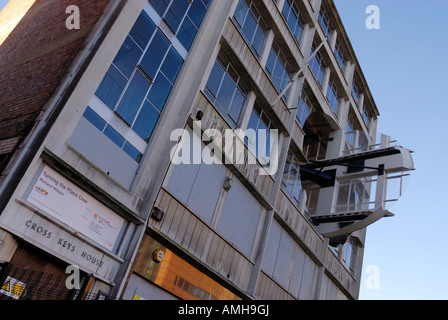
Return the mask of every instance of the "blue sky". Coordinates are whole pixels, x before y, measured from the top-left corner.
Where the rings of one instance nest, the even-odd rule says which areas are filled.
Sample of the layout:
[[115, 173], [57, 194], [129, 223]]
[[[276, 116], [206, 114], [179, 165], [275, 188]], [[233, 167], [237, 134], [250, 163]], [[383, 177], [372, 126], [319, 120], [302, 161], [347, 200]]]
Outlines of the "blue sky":
[[[448, 114], [448, 65], [445, 58], [448, 47], [448, 0], [334, 0], [381, 114], [378, 125], [378, 131], [389, 135], [398, 140], [400, 144], [415, 151], [413, 155], [416, 169], [413, 173], [403, 197], [391, 209], [395, 217], [382, 220], [368, 228], [365, 252], [363, 279], [361, 285], [361, 299], [448, 299], [448, 241], [446, 236], [448, 229], [448, 211], [444, 202], [448, 195], [446, 184], [448, 175], [443, 165], [448, 156], [448, 142], [446, 133]], [[368, 5], [376, 5], [380, 10], [380, 30], [369, 30], [364, 26], [368, 16], [365, 12]], [[380, 273], [380, 290], [368, 289], [366, 285], [368, 275], [365, 269], [371, 265], [377, 266]]]
[[0, 0], [0, 12], [4, 7], [9, 1], [10, 0]]
[[[444, 167], [444, 162], [448, 157], [447, 129], [448, 125], [448, 68], [446, 56], [448, 49], [448, 0], [334, 0], [381, 114], [378, 131], [390, 135], [402, 145], [414, 150], [414, 159], [417, 170], [413, 173], [405, 193], [398, 203], [391, 208], [396, 217], [381, 220], [368, 228], [361, 286], [361, 299], [448, 299], [448, 236], [448, 211], [444, 202], [448, 195], [445, 184], [448, 180], [447, 171]], [[368, 5], [377, 5], [380, 10], [380, 30], [368, 30], [364, 24], [368, 16], [365, 12]], [[376, 266], [380, 272], [378, 289], [367, 289], [367, 266]], [[8, 1], [0, 0], [0, 11]]]

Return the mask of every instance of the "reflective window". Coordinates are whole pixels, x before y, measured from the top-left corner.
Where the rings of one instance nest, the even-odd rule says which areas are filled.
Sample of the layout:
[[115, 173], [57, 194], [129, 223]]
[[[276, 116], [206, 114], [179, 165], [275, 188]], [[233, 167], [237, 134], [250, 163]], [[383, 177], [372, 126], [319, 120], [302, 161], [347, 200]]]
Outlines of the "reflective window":
[[319, 13], [319, 17], [318, 19], [321, 26], [323, 30], [326, 37], [328, 37], [327, 38], [329, 42], [331, 38], [330, 23], [329, 18], [327, 14], [324, 9], [321, 9]]
[[225, 55], [221, 53], [218, 57], [213, 68], [206, 86], [206, 92], [205, 92], [233, 128], [238, 126], [240, 122], [241, 113], [246, 100], [247, 89], [243, 82], [230, 63]]
[[360, 92], [359, 87], [355, 79], [353, 81], [352, 88], [351, 93], [352, 91], [352, 95], [357, 105], [358, 103], [359, 105], [359, 98]]
[[113, 110], [120, 97], [122, 92], [127, 84], [128, 79], [112, 64], [106, 74], [97, 90], [95, 94], [106, 106]]
[[356, 147], [355, 145], [356, 131], [354, 126], [353, 121], [351, 116], [349, 116], [347, 120], [345, 131], [346, 135], [347, 142], [348, 142], [351, 148], [352, 149], [354, 149]]
[[206, 12], [211, 0], [148, 0], [148, 1], [156, 11], [165, 21], [172, 30], [187, 51], [189, 50], [193, 41], [204, 18]]
[[[282, 53], [280, 48], [274, 40], [266, 66], [266, 70], [275, 86], [279, 92], [282, 92], [291, 81], [291, 77], [292, 71], [287, 62], [285, 57]], [[287, 93], [281, 97], [285, 101], [287, 100], [288, 94]], [[291, 90], [289, 88], [288, 92]]]
[[92, 109], [88, 106], [82, 116], [86, 119], [105, 135], [119, 147], [138, 163], [140, 163], [142, 157], [142, 153], [138, 151], [135, 147], [114, 129]]
[[305, 91], [303, 91], [299, 101], [298, 110], [297, 115], [296, 116], [298, 120], [301, 127], [303, 128], [305, 122], [308, 117], [313, 111], [313, 107]]
[[300, 166], [299, 162], [297, 158], [291, 150], [288, 154], [282, 178], [282, 188], [291, 198], [296, 204], [299, 204], [300, 194], [302, 190], [302, 185], [300, 175]]
[[337, 117], [339, 105], [339, 98], [338, 91], [334, 82], [330, 80], [328, 89], [326, 97], [332, 110]]
[[[309, 64], [310, 67], [315, 78], [322, 88], [324, 75], [325, 70], [325, 66], [322, 58], [319, 52], [314, 55]], [[315, 52], [316, 48], [317, 47], [313, 44], [310, 55]]]
[[293, 0], [285, 0], [285, 2], [282, 11], [284, 17], [285, 17], [288, 27], [299, 44], [303, 33], [304, 25], [304, 23], [300, 15], [299, 10], [297, 6], [294, 2]]
[[121, 116], [124, 121], [131, 125], [147, 93], [150, 86], [150, 82], [148, 80], [141, 72], [137, 71], [134, 76], [129, 85], [116, 110], [117, 114]]
[[252, 152], [262, 164], [268, 164], [270, 161], [271, 153], [275, 143], [277, 142], [275, 138], [272, 134], [271, 129], [275, 129], [270, 121], [264, 112], [257, 103], [255, 103], [249, 122], [247, 129], [252, 129], [252, 132], [248, 131], [245, 140], [249, 148]]
[[249, 45], [254, 53], [258, 56], [261, 52], [265, 37], [265, 33], [267, 29], [266, 25], [262, 19], [259, 13], [255, 7], [253, 2], [248, 0], [240, 0], [234, 15], [234, 19], [241, 31], [246, 41]]
[[344, 53], [341, 46], [339, 42], [337, 42], [335, 48], [335, 53], [336, 59], [341, 70], [343, 71], [344, 69], [345, 58], [344, 57]]

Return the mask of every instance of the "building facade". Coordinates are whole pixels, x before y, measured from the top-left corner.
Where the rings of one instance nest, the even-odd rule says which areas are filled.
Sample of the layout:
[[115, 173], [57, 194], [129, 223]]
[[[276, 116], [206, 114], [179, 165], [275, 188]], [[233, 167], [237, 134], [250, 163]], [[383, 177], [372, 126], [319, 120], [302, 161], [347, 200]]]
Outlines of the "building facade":
[[[6, 52], [22, 44], [29, 52], [21, 50], [0, 62], [2, 110], [11, 110], [2, 123], [2, 163], [0, 233], [0, 259], [8, 273], [6, 280], [23, 289], [17, 295], [2, 293], [9, 298], [43, 298], [42, 283], [51, 283], [60, 298], [75, 298], [87, 292], [89, 298], [109, 297], [123, 299], [283, 299], [357, 299], [359, 294], [366, 226], [374, 221], [375, 206], [384, 199], [378, 193], [381, 177], [400, 178], [400, 172], [412, 169], [412, 163], [400, 160], [369, 174], [366, 164], [373, 156], [379, 112], [332, 0], [140, 0], [29, 2], [12, 1], [1, 14], [4, 21], [16, 21], [0, 48]], [[76, 266], [81, 271], [78, 296], [66, 286], [67, 266]], [[67, 19], [76, 19], [77, 11], [66, 10], [71, 4], [79, 8], [80, 28], [67, 28]], [[399, 152], [391, 151], [387, 137], [383, 137], [380, 155], [393, 157]], [[29, 27], [48, 27], [29, 35]], [[362, 169], [352, 165], [337, 169], [346, 162], [361, 164]]]

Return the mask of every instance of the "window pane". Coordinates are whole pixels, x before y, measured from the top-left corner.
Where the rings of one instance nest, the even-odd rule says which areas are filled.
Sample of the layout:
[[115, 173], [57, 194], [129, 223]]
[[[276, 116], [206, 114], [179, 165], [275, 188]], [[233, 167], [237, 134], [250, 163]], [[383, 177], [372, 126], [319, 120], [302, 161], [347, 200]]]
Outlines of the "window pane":
[[148, 43], [151, 36], [156, 28], [155, 24], [153, 22], [146, 13], [142, 12], [142, 13], [137, 20], [134, 26], [130, 32], [130, 35], [143, 51], [145, 49]]
[[104, 120], [95, 112], [89, 107], [88, 106], [83, 115], [84, 117], [85, 118], [98, 129], [101, 131], [103, 131], [103, 130], [106, 125], [106, 121]]
[[217, 97], [217, 104], [221, 107], [224, 112], [225, 115], [229, 109], [234, 93], [236, 89], [236, 86], [234, 82], [227, 73], [224, 77], [224, 79]]
[[228, 112], [230, 117], [233, 121], [235, 125], [238, 125], [239, 123], [241, 112], [244, 104], [245, 98], [239, 91], [236, 91], [231, 105], [230, 108], [229, 112]]
[[116, 104], [123, 90], [127, 83], [127, 79], [121, 74], [115, 66], [111, 65], [111, 66], [102, 81], [95, 94], [98, 98], [102, 101], [112, 110], [114, 110]]
[[169, 95], [172, 88], [171, 84], [163, 75], [159, 73], [151, 89], [147, 99], [161, 112]]
[[143, 155], [131, 144], [127, 141], [126, 140], [125, 146], [124, 144], [123, 151], [124, 151], [133, 159], [138, 163], [140, 163]]
[[104, 129], [104, 134], [115, 143], [118, 147], [122, 148], [125, 141], [124, 137], [122, 136], [114, 129], [109, 125], [108, 124], [105, 130]]
[[173, 2], [165, 16], [165, 19], [167, 23], [172, 29], [175, 33], [176, 32], [180, 24], [183, 19], [189, 6], [189, 1], [187, 0], [177, 0]]
[[143, 52], [129, 36], [128, 36], [125, 41], [117, 55], [114, 61], [115, 66], [128, 78], [130, 78], [135, 67], [136, 67], [137, 63]]
[[179, 72], [183, 62], [183, 59], [179, 54], [174, 48], [175, 47], [171, 47], [170, 51], [165, 59], [163, 64], [161, 70], [164, 74], [171, 82], [173, 84]]
[[218, 92], [219, 87], [221, 83], [223, 76], [225, 72], [222, 67], [218, 61], [216, 61], [209, 78], [206, 86], [209, 92], [213, 95], [213, 99], [211, 100], [215, 100]]
[[242, 27], [246, 16], [248, 11], [248, 8], [244, 0], [240, 0], [237, 7], [235, 12], [234, 17], [238, 24]]
[[203, 3], [199, 0], [194, 0], [188, 12], [188, 15], [192, 21], [196, 26], [198, 29], [201, 24], [207, 10], [207, 9]]
[[188, 17], [184, 21], [177, 34], [177, 37], [186, 50], [189, 50], [196, 34], [198, 30], [197, 29]]
[[164, 14], [171, 0], [149, 0], [149, 2], [160, 16], [163, 17]]
[[128, 88], [117, 109], [117, 113], [129, 124], [133, 124], [132, 123], [149, 88], [150, 84], [149, 82], [140, 72], [136, 72]]
[[141, 111], [134, 125], [133, 130], [143, 139], [148, 142], [156, 125], [159, 118], [159, 113], [149, 102], [145, 101]]
[[164, 37], [160, 31], [158, 31], [155, 36], [150, 45], [140, 65], [146, 74], [153, 80], [167, 51], [170, 44], [169, 44], [168, 40]]

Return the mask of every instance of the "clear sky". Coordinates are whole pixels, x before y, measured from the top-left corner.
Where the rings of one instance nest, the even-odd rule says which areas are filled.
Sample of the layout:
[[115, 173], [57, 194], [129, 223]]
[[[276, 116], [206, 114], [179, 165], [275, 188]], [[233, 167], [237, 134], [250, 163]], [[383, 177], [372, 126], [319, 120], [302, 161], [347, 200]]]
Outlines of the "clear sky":
[[[448, 200], [448, 170], [443, 167], [448, 157], [448, 66], [447, 62], [448, 42], [448, 0], [334, 0], [381, 114], [378, 131], [390, 135], [402, 145], [415, 151], [414, 158], [416, 169], [413, 173], [405, 193], [398, 203], [391, 208], [396, 217], [385, 219], [368, 228], [361, 286], [361, 299], [448, 299], [448, 209], [444, 200]], [[364, 24], [368, 16], [365, 12], [368, 5], [376, 5], [380, 10], [380, 30], [368, 30]], [[369, 276], [366, 269], [374, 265], [379, 271], [379, 289], [369, 289], [366, 283]], [[0, 0], [0, 10], [9, 1]]]
[[4, 7], [9, 1], [10, 0], [0, 0], [0, 12]]
[[[445, 202], [448, 198], [448, 175], [444, 165], [448, 157], [447, 123], [448, 117], [448, 66], [447, 62], [448, 42], [448, 0], [334, 0], [341, 18], [381, 114], [378, 131], [389, 135], [398, 140], [400, 144], [415, 151], [413, 155], [416, 169], [413, 173], [403, 197], [390, 209], [396, 217], [384, 219], [368, 228], [365, 252], [363, 279], [361, 285], [361, 299], [448, 299], [448, 210]], [[365, 12], [368, 5], [376, 5], [380, 10], [380, 30], [368, 30], [364, 24], [368, 16]], [[376, 266], [380, 272], [379, 290], [368, 289], [366, 282], [369, 275], [366, 268], [371, 265]]]

